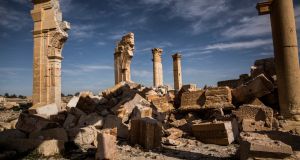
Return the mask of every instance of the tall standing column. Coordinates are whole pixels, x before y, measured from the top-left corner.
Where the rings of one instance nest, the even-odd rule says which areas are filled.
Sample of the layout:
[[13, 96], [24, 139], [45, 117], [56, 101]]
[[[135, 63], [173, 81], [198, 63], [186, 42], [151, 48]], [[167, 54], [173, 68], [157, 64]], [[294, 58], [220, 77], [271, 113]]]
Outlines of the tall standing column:
[[300, 74], [299, 65], [298, 48], [296, 28], [295, 19], [294, 13], [293, 0], [274, 0], [260, 3], [256, 6], [258, 10], [261, 15], [270, 13], [271, 17], [272, 32], [273, 38], [273, 42], [275, 54], [275, 63], [277, 78], [279, 97], [280, 111], [281, 115], [287, 119], [291, 119], [293, 120], [300, 121]]
[[62, 21], [62, 15], [59, 4], [59, 0], [45, 0], [41, 1], [37, 0], [32, 0], [34, 7], [31, 13], [34, 22], [33, 39], [34, 44], [33, 53], [33, 107], [37, 107], [48, 104], [55, 103], [59, 106], [61, 105], [61, 62], [63, 58], [61, 54], [63, 46], [68, 37], [67, 30], [70, 29], [70, 25], [68, 22]]
[[175, 91], [179, 91], [181, 89], [182, 85], [182, 76], [181, 61], [181, 56], [182, 58], [181, 54], [177, 53], [172, 56], [173, 58], [173, 66], [174, 82], [174, 87]]
[[152, 48], [153, 60], [153, 82], [155, 87], [162, 86], [163, 84], [163, 73], [162, 62], [162, 58], [161, 58], [163, 50], [159, 48], [154, 48], [153, 50]]

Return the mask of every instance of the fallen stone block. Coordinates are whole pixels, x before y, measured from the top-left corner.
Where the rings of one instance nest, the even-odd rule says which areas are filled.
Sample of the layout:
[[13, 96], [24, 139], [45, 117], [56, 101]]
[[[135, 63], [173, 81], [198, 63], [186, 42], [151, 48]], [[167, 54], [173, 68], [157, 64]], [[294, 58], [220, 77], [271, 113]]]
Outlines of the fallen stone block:
[[97, 137], [98, 143], [96, 155], [96, 160], [105, 160], [103, 159], [111, 160], [115, 159], [116, 150], [117, 150], [116, 140], [116, 136], [106, 133], [102, 133], [98, 134], [98, 139]]
[[165, 131], [166, 136], [167, 134], [167, 139], [170, 139], [175, 140], [182, 137], [183, 133], [184, 132], [176, 128], [170, 128], [166, 130]]
[[103, 120], [104, 121], [102, 116], [100, 116], [96, 113], [92, 113], [86, 116], [81, 116], [78, 122], [78, 127], [94, 126], [95, 128], [100, 129], [103, 127], [103, 122], [104, 124]]
[[76, 106], [79, 100], [79, 97], [75, 96], [73, 97], [72, 98], [69, 102], [68, 101], [67, 108], [77, 107]]
[[197, 90], [197, 85], [195, 84], [185, 84], [187, 85], [183, 85], [181, 89], [180, 88], [181, 92], [188, 92], [197, 91], [198, 89]]
[[12, 127], [11, 123], [1, 122], [0, 123], [0, 127], [3, 131], [4, 130], [12, 129]]
[[148, 117], [152, 117], [152, 108], [143, 106], [139, 104], [138, 104], [133, 110], [131, 117], [131, 119], [138, 119]]
[[75, 127], [77, 123], [78, 118], [75, 116], [71, 114], [68, 114], [66, 119], [63, 125], [63, 126], [65, 129], [69, 129]]
[[48, 120], [34, 115], [31, 115], [23, 113], [21, 114], [20, 115], [18, 121], [16, 125], [16, 128], [22, 131], [29, 133], [36, 131], [39, 131], [46, 128], [51, 127], [53, 128], [54, 127], [59, 125], [56, 123], [54, 123]]
[[232, 104], [232, 100], [231, 89], [228, 87], [210, 87], [206, 89], [205, 94], [205, 99], [204, 108], [224, 108], [224, 109], [228, 108], [232, 109], [235, 108]]
[[116, 116], [112, 115], [109, 115], [105, 118], [104, 123], [103, 129], [112, 129], [117, 128], [117, 137], [125, 139], [127, 139], [129, 135], [129, 129], [128, 125], [124, 124], [120, 118]]
[[7, 139], [13, 139], [18, 138], [23, 139], [23, 138], [25, 139], [27, 137], [26, 134], [16, 129], [8, 129], [10, 130], [5, 130], [1, 132], [0, 133], [0, 139], [4, 140]]
[[54, 140], [47, 140], [45, 141], [44, 141], [39, 145], [37, 149], [37, 153], [39, 153], [41, 155], [48, 157], [48, 156], [52, 156], [60, 154], [65, 150], [64, 145], [64, 141]]
[[276, 75], [275, 65], [274, 60], [274, 58], [265, 58], [267, 59], [263, 59], [257, 60], [255, 61], [254, 66], [251, 67], [251, 77], [255, 77], [261, 74], [267, 75], [265, 76], [269, 78], [270, 78], [275, 75]]
[[64, 130], [66, 129], [60, 128], [52, 128], [54, 129], [49, 129], [41, 131], [37, 131], [30, 133], [29, 138], [32, 139], [49, 140], [53, 139], [65, 142], [69, 141], [68, 140], [68, 136], [66, 131]]
[[232, 90], [232, 94], [234, 98], [237, 103], [245, 103], [255, 98], [259, 98], [265, 95], [269, 94], [274, 90], [274, 86], [273, 83], [262, 74], [258, 76], [244, 85], [238, 87]]
[[97, 129], [95, 127], [89, 126], [90, 127], [78, 128], [73, 128], [67, 131], [68, 133], [68, 135], [71, 141], [75, 141], [74, 142], [78, 147], [85, 148], [85, 146], [92, 145], [97, 138], [97, 133], [98, 135]]
[[186, 92], [182, 93], [181, 99], [181, 103], [179, 108], [177, 108], [181, 111], [191, 111], [200, 110], [205, 102], [205, 95], [203, 90], [198, 90], [200, 91], [194, 91]]
[[267, 135], [263, 135], [258, 133], [244, 132], [240, 134], [241, 139], [240, 144], [240, 159], [242, 160], [255, 159], [281, 159], [286, 158], [292, 155], [293, 153], [292, 147], [280, 141], [270, 139]]
[[12, 150], [16, 151], [20, 153], [22, 153], [34, 150], [35, 149], [44, 141], [40, 140], [32, 139], [16, 138], [8, 138], [4, 139], [0, 139], [0, 148], [4, 150]]
[[163, 137], [162, 140], [162, 142], [164, 145], [177, 146], [181, 144], [181, 142], [176, 140], [171, 139]]
[[[260, 129], [264, 129], [268, 130], [272, 129], [273, 115], [273, 110], [270, 108], [265, 106], [249, 105], [242, 105], [244, 106], [240, 106], [240, 107], [238, 110], [232, 111], [233, 115], [235, 115], [240, 123], [242, 123], [243, 120], [245, 124], [246, 127], [250, 120], [254, 120], [252, 122], [255, 124], [254, 122], [255, 121], [260, 121], [264, 122], [263, 126], [265, 127], [261, 128]], [[253, 124], [254, 129], [248, 131], [253, 131], [255, 130], [255, 125], [254, 125]], [[247, 121], [245, 119], [251, 119]], [[250, 126], [248, 124], [248, 130]], [[260, 128], [258, 126], [256, 129], [258, 129]], [[256, 124], [259, 126], [258, 123]], [[251, 121], [250, 123], [251, 124]]]
[[228, 145], [235, 141], [238, 135], [238, 130], [236, 125], [234, 121], [228, 121], [224, 122], [219, 122], [213, 123], [209, 122], [205, 123], [195, 124], [192, 126], [192, 130], [195, 137], [199, 140], [205, 143], [221, 145]]
[[146, 149], [153, 149], [161, 146], [162, 132], [162, 124], [156, 120], [146, 117], [148, 118], [136, 119], [131, 121], [130, 138], [130, 143], [133, 144], [138, 144], [142, 146]]
[[169, 103], [169, 98], [166, 96], [162, 96], [164, 97], [157, 97], [152, 99], [152, 103], [156, 110], [156, 111], [161, 112], [169, 112], [173, 110], [174, 109], [173, 105]]
[[93, 98], [93, 94], [90, 92], [81, 92], [79, 97], [78, 104], [77, 102], [76, 108], [78, 108], [84, 112], [88, 114], [93, 113], [95, 110], [98, 104], [97, 103]]
[[138, 94], [136, 94], [132, 97], [129, 97], [125, 99], [117, 105], [111, 109], [117, 116], [121, 118], [123, 123], [128, 121], [133, 110], [137, 105], [141, 105], [146, 107], [150, 107], [151, 104], [148, 101]]
[[28, 110], [30, 114], [35, 114], [43, 116], [45, 118], [50, 118], [50, 116], [55, 115], [57, 115], [59, 111], [59, 110], [58, 106], [54, 103], [52, 104], [50, 104], [42, 106], [37, 105], [32, 107]]

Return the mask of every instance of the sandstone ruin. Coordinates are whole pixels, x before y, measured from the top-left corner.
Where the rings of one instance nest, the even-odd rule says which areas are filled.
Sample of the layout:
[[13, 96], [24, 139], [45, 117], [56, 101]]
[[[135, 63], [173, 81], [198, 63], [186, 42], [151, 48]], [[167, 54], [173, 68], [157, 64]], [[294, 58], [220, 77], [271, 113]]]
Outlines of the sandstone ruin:
[[115, 85], [102, 91], [95, 95], [89, 91], [84, 91], [74, 97], [61, 97], [60, 66], [62, 58], [61, 52], [64, 44], [68, 37], [66, 31], [70, 28], [68, 22], [63, 22], [59, 6], [59, 0], [33, 0], [34, 8], [31, 13], [34, 21], [34, 52], [33, 107], [29, 109], [31, 100], [5, 97], [0, 97], [0, 159], [39, 159], [43, 158], [66, 159], [151, 159], [239, 159], [243, 160], [254, 159], [281, 159], [296, 160], [300, 159], [300, 137], [299, 110], [300, 97], [299, 86], [299, 69], [297, 39], [292, 0], [271, 0], [257, 4], [259, 14], [271, 14], [273, 37], [275, 52], [275, 58], [257, 59], [246, 74], [241, 74], [238, 79], [228, 80], [218, 82], [218, 86], [205, 86], [201, 89], [194, 84], [183, 84], [182, 79], [181, 59], [182, 55], [178, 53], [172, 55], [173, 63], [174, 89], [164, 86], [163, 81], [162, 54], [163, 50], [159, 48], [152, 49], [153, 63], [153, 86], [149, 87], [133, 82], [130, 76], [130, 66], [135, 46], [133, 33], [128, 33], [117, 44], [114, 55], [115, 79]]
[[42, 0], [44, 1], [33, 0], [34, 7], [31, 13], [34, 24], [33, 36], [34, 40], [33, 79], [33, 103], [34, 107], [40, 106], [53, 103], [57, 104], [57, 106], [61, 106], [61, 62], [63, 58], [62, 53], [63, 46], [67, 39], [68, 39], [68, 35], [66, 31], [70, 29], [70, 25], [67, 21], [62, 21], [62, 14], [60, 8], [59, 0]]
[[156, 87], [163, 86], [163, 73], [162, 60], [161, 55], [162, 57], [163, 50], [159, 48], [154, 48], [153, 50], [152, 48], [153, 60], [152, 58], [153, 64], [153, 85]]
[[115, 84], [117, 84], [124, 81], [131, 81], [131, 74], [130, 70], [131, 60], [133, 58], [134, 46], [135, 46], [134, 39], [134, 34], [132, 33], [128, 33], [127, 35], [123, 36], [121, 41], [119, 42], [118, 43], [116, 48], [115, 49], [114, 58], [115, 76]]

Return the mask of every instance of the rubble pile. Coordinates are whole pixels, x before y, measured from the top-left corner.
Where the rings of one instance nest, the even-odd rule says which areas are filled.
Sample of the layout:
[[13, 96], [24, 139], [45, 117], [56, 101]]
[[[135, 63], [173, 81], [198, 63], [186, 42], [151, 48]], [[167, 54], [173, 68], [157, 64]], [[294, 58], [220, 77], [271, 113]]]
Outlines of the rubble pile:
[[[34, 150], [37, 154], [45, 156], [65, 155], [66, 158], [71, 158], [79, 152], [97, 159], [114, 159], [122, 154], [125, 148], [119, 147], [130, 144], [130, 151], [137, 147], [142, 148], [144, 153], [148, 151], [158, 151], [172, 149], [186, 150], [191, 142], [231, 148], [229, 158], [238, 158], [242, 159], [255, 158], [293, 158], [297, 159], [296, 155], [299, 148], [291, 141], [283, 141], [279, 139], [273, 139], [271, 132], [275, 131], [281, 133], [292, 134], [284, 132], [288, 122], [280, 119], [276, 113], [276, 108], [264, 104], [266, 96], [273, 95], [276, 88], [276, 79], [268, 69], [273, 68], [268, 65], [267, 69], [262, 67], [259, 60], [256, 68], [252, 67], [252, 74], [238, 86], [233, 88], [226, 86], [198, 88], [194, 84], [184, 85], [177, 93], [166, 86], [150, 88], [131, 82], [122, 82], [95, 95], [91, 92], [81, 92], [79, 96], [74, 96], [64, 105], [58, 106], [54, 103], [23, 111], [15, 122], [0, 123], [2, 130], [0, 134], [0, 148], [6, 151], [6, 156], [11, 156], [15, 154], [32, 152]], [[202, 148], [201, 152], [208, 152]], [[294, 130], [293, 134], [298, 134]]]

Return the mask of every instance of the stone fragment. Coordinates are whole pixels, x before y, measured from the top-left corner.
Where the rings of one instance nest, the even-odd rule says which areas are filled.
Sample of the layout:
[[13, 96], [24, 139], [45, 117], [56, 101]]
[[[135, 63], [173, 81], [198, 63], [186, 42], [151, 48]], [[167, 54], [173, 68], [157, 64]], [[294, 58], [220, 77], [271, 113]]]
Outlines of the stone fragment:
[[18, 103], [14, 102], [4, 102], [2, 103], [4, 108], [4, 109], [9, 110], [14, 108], [15, 107], [19, 107], [20, 105]]
[[169, 102], [169, 98], [166, 96], [162, 96], [164, 97], [157, 97], [152, 99], [152, 103], [156, 109], [156, 111], [161, 112], [169, 112], [174, 109], [173, 104], [172, 106]]
[[64, 128], [67, 129], [72, 128], [76, 126], [78, 118], [77, 120], [76, 116], [72, 115], [73, 114], [68, 114], [66, 119], [63, 125]]
[[274, 60], [274, 58], [267, 58], [265, 59], [260, 59], [255, 61], [254, 66], [251, 67], [251, 77], [254, 78], [260, 75], [260, 74], [264, 74], [267, 78], [271, 79], [274, 75], [276, 75], [275, 65]]
[[[270, 108], [265, 106], [249, 105], [242, 105], [244, 106], [239, 106], [241, 107], [237, 110], [231, 112], [236, 116], [238, 121], [241, 122], [247, 119], [254, 120], [251, 122], [260, 121], [264, 122], [264, 126], [267, 130], [269, 129], [267, 128], [272, 129], [273, 115], [273, 110]], [[250, 121], [248, 121], [243, 122], [246, 123]], [[254, 124], [253, 127], [255, 126]]]
[[19, 115], [20, 116], [16, 125], [16, 128], [22, 131], [29, 133], [36, 131], [43, 130], [41, 129], [48, 128], [50, 126], [54, 127], [58, 125], [57, 124], [52, 122], [48, 120], [34, 115], [31, 115], [23, 113]]
[[37, 131], [30, 133], [29, 138], [32, 139], [49, 140], [53, 139], [65, 142], [69, 141], [68, 140], [68, 136], [66, 131], [64, 130], [66, 129], [60, 128], [52, 128], [54, 129], [49, 129], [41, 131]]
[[10, 130], [5, 130], [1, 132], [0, 133], [0, 139], [4, 140], [7, 139], [22, 138], [20, 139], [25, 138], [26, 138], [26, 134], [16, 129], [8, 129]]
[[181, 142], [176, 140], [171, 139], [163, 137], [162, 139], [162, 143], [165, 145], [177, 146], [181, 144]]
[[97, 105], [96, 100], [93, 99], [93, 94], [90, 92], [81, 92], [81, 93], [79, 97], [78, 104], [77, 102], [76, 108], [78, 108], [84, 112], [88, 114], [94, 112]]
[[78, 122], [78, 127], [94, 126], [95, 128], [100, 129], [103, 127], [103, 122], [104, 124], [103, 120], [104, 121], [102, 116], [100, 116], [96, 113], [92, 113], [86, 116], [81, 116]]
[[129, 135], [129, 130], [128, 125], [124, 124], [120, 118], [116, 116], [112, 115], [107, 115], [109, 116], [105, 117], [103, 129], [112, 129], [117, 128], [117, 137], [127, 139]]
[[131, 121], [130, 138], [130, 143], [133, 144], [138, 144], [142, 146], [146, 149], [153, 149], [161, 146], [162, 132], [162, 124], [156, 120], [146, 117], [148, 118], [136, 119]]
[[26, 152], [31, 151], [39, 146], [42, 142], [41, 140], [32, 139], [18, 138], [9, 138], [1, 139], [0, 137], [0, 148], [4, 150], [12, 150], [16, 151], [20, 153], [22, 153]]
[[184, 132], [176, 128], [170, 128], [166, 130], [165, 133], [167, 135], [167, 139], [170, 139], [175, 140], [182, 137], [183, 133]]
[[42, 155], [47, 157], [57, 155], [63, 152], [65, 148], [64, 147], [64, 143], [63, 141], [55, 140], [47, 140], [45, 141], [44, 141], [39, 145], [37, 149], [37, 153], [41, 154]]
[[263, 121], [256, 121], [253, 119], [243, 119], [241, 123], [241, 131], [247, 132], [260, 131], [268, 131], [272, 130], [272, 128], [268, 126], [265, 125], [267, 124]]
[[58, 106], [57, 107], [56, 103], [51, 103], [53, 104], [43, 105], [45, 106], [40, 106], [36, 105], [36, 106], [30, 108], [29, 111], [30, 114], [37, 114], [47, 118], [50, 118], [50, 116], [55, 115], [57, 115], [59, 111]]
[[234, 79], [230, 80], [220, 81], [218, 83], [218, 87], [226, 86], [231, 88], [232, 89], [237, 88], [239, 86], [244, 85], [242, 84], [249, 82], [247, 81], [251, 80], [251, 77], [247, 74], [243, 74], [239, 76], [239, 79]]
[[73, 97], [72, 98], [68, 103], [67, 106], [69, 108], [76, 107], [79, 100], [79, 97], [75, 96]]
[[244, 132], [240, 134], [241, 139], [240, 146], [240, 159], [242, 160], [255, 159], [281, 159], [286, 158], [292, 155], [293, 153], [292, 147], [280, 141], [270, 139], [267, 135], [260, 134], [258, 133]]
[[106, 133], [99, 133], [97, 138], [98, 142], [97, 150], [96, 155], [96, 160], [105, 160], [103, 159], [111, 160], [115, 159], [115, 156], [117, 148], [116, 141], [116, 136]]
[[71, 141], [75, 141], [73, 142], [79, 147], [84, 148], [85, 146], [92, 145], [96, 139], [97, 137], [97, 129], [91, 126], [87, 127], [81, 128], [73, 128], [69, 130], [68, 131], [68, 135]]
[[188, 85], [183, 85], [180, 91], [181, 92], [188, 92], [197, 91], [198, 89], [197, 90], [197, 85], [195, 84], [186, 84]]
[[234, 108], [234, 106], [232, 104], [232, 100], [231, 89], [228, 87], [210, 87], [206, 89], [205, 94], [205, 102], [204, 107], [207, 108]]
[[138, 104], [133, 110], [131, 117], [131, 119], [138, 119], [148, 117], [152, 117], [152, 108], [143, 106]]
[[1, 122], [0, 123], [0, 127], [3, 131], [4, 130], [12, 129], [12, 127], [11, 123]]
[[200, 91], [194, 91], [186, 92], [182, 93], [181, 100], [181, 104], [179, 108], [180, 111], [187, 111], [200, 110], [202, 106], [205, 102], [205, 95], [203, 90], [198, 90]]
[[232, 90], [232, 94], [235, 100], [239, 103], [245, 103], [255, 98], [259, 98], [265, 95], [269, 94], [274, 90], [274, 86], [273, 83], [262, 74], [258, 76], [244, 85], [238, 87]]
[[228, 145], [235, 141], [238, 135], [238, 130], [236, 126], [234, 121], [227, 121], [223, 122], [219, 122], [213, 123], [209, 122], [197, 124], [195, 124], [192, 126], [192, 130], [195, 137], [199, 140], [205, 143], [221, 145]]

